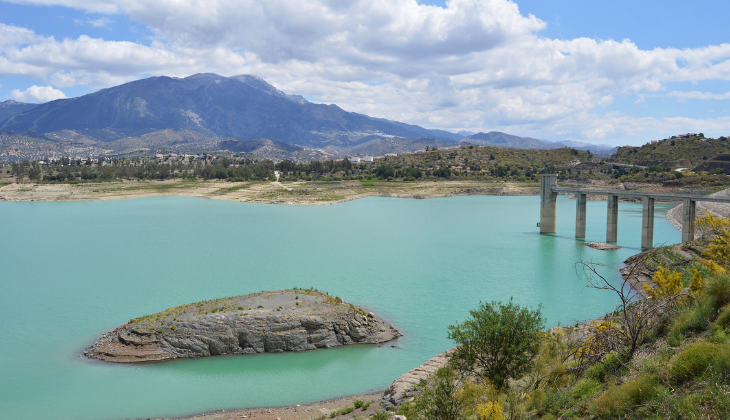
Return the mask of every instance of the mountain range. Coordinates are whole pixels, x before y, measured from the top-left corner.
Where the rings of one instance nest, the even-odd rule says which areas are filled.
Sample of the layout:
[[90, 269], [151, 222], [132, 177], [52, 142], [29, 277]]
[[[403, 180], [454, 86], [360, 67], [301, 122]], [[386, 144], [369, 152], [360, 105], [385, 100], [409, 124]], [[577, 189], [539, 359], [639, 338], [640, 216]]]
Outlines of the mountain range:
[[266, 146], [288, 152], [286, 144], [312, 149], [319, 149], [335, 155], [396, 153], [419, 150], [426, 146], [435, 147], [462, 144], [491, 145], [501, 147], [550, 149], [566, 145], [496, 132], [474, 134], [470, 132], [452, 133], [346, 111], [335, 105], [313, 103], [298, 95], [286, 94], [253, 74], [225, 77], [214, 74], [197, 74], [185, 78], [153, 77], [134, 81], [75, 98], [61, 99], [39, 105], [8, 101], [0, 103], [0, 130], [18, 132], [36, 131], [45, 134], [52, 141], [57, 137], [51, 133], [72, 132], [97, 142], [97, 148], [105, 149], [104, 143], [118, 142], [126, 138], [143, 139], [146, 135], [168, 129], [199, 134], [208, 146], [213, 140], [226, 150], [239, 151], [251, 149], [255, 146], [234, 143], [264, 139], [272, 141]]

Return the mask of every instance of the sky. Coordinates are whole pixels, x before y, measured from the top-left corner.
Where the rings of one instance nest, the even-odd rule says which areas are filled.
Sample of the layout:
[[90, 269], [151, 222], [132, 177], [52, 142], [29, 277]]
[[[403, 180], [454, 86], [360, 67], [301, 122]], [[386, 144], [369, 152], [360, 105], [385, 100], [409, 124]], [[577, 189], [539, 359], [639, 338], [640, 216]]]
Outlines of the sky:
[[701, 132], [709, 137], [730, 136], [730, 36], [727, 26], [730, 4], [727, 0], [694, 1], [576, 0], [129, 0], [0, 0], [0, 99], [39, 103], [61, 98], [74, 97], [142, 78], [162, 75], [180, 77], [208, 71], [222, 75], [255, 74], [286, 93], [299, 94], [312, 101], [337, 104], [345, 110], [450, 131], [496, 131], [554, 141], [571, 140], [597, 144], [636, 145], [682, 133]]

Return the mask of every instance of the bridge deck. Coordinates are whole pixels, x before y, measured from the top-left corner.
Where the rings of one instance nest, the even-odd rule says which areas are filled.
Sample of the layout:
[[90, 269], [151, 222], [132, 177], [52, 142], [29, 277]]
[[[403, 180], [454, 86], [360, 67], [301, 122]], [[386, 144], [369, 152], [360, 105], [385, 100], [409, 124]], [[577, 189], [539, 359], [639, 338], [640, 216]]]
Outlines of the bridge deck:
[[620, 197], [646, 197], [665, 200], [676, 201], [681, 201], [688, 199], [695, 201], [730, 203], [730, 197], [713, 197], [704, 195], [682, 194], [657, 193], [625, 191], [621, 190], [601, 190], [570, 188], [561, 188], [553, 187], [552, 191], [559, 193], [585, 194], [592, 195], [616, 195]]

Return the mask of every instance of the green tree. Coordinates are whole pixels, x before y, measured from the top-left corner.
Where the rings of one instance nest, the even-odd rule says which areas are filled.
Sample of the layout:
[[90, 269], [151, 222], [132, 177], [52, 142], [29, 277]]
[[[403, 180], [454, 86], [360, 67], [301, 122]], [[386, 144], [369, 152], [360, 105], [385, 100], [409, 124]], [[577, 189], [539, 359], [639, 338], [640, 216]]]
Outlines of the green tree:
[[450, 362], [453, 367], [463, 373], [471, 373], [483, 379], [487, 379], [499, 389], [506, 389], [508, 378], [518, 378], [528, 372], [539, 350], [541, 335], [544, 325], [540, 306], [535, 310], [521, 307], [513, 302], [512, 297], [507, 305], [501, 302], [481, 303], [478, 309], [470, 311], [470, 318], [460, 324], [449, 326], [449, 338], [458, 344], [451, 357]]
[[385, 164], [382, 164], [377, 167], [374, 174], [380, 178], [384, 178], [395, 177], [395, 169], [389, 165]]
[[463, 418], [461, 412], [463, 407], [457, 394], [460, 388], [460, 383], [454, 369], [448, 366], [444, 366], [433, 373], [425, 384], [421, 392], [416, 399], [415, 403], [419, 418], [431, 420], [458, 420]]
[[423, 171], [419, 168], [411, 167], [413, 168], [407, 168], [406, 171], [406, 175], [410, 177], [417, 178], [421, 178], [423, 175]]
[[451, 176], [452, 172], [451, 168], [445, 167], [441, 167], [433, 172], [434, 177], [439, 177], [448, 178]]

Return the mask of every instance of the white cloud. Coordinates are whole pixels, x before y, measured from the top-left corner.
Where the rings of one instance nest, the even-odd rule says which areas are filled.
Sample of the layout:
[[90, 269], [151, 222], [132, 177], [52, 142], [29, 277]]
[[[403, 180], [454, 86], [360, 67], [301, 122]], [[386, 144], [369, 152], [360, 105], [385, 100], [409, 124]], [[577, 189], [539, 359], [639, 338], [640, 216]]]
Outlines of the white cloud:
[[[63, 5], [94, 13], [127, 14], [132, 20], [148, 25], [156, 37], [150, 46], [83, 36], [64, 40], [40, 36], [24, 28], [0, 24], [0, 76], [28, 76], [62, 88], [83, 84], [99, 89], [150, 75], [184, 76], [198, 72], [214, 72], [224, 75], [254, 73], [287, 92], [312, 96], [349, 110], [431, 127], [479, 130], [498, 129], [543, 138], [553, 135], [622, 140], [624, 135], [681, 124], [702, 125], [696, 120], [653, 120], [604, 113], [623, 96], [638, 97], [637, 104], [646, 98], [666, 95], [683, 99], [730, 99], [727, 93], [666, 91], [667, 83], [730, 80], [730, 43], [686, 50], [672, 48], [643, 50], [629, 40], [618, 41], [581, 38], [570, 40], [547, 39], [536, 33], [546, 25], [539, 19], [521, 14], [516, 3], [506, 0], [448, 0], [446, 8], [420, 5], [414, 0], [266, 0], [156, 0], [17, 0], [25, 3]], [[102, 16], [97, 25], [109, 24], [110, 20]], [[677, 131], [691, 131], [690, 126]]]
[[102, 17], [97, 19], [87, 20], [88, 24], [94, 27], [107, 27], [112, 21], [111, 19], [104, 17]]
[[113, 21], [107, 17], [102, 16], [102, 17], [95, 19], [88, 19], [85, 21], [78, 19], [74, 19], [74, 23], [79, 26], [91, 26], [97, 28], [108, 27]]
[[43, 103], [58, 99], [66, 98], [66, 95], [60, 90], [56, 89], [51, 86], [40, 86], [34, 85], [23, 91], [17, 89], [11, 90], [10, 97], [13, 99], [22, 102], [32, 102]]
[[673, 91], [668, 93], [667, 92], [667, 96], [676, 97], [682, 99], [690, 99], [713, 100], [725, 100], [730, 99], [730, 92], [720, 93], [703, 92], [695, 91]]

